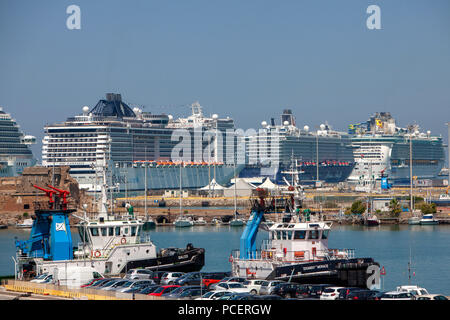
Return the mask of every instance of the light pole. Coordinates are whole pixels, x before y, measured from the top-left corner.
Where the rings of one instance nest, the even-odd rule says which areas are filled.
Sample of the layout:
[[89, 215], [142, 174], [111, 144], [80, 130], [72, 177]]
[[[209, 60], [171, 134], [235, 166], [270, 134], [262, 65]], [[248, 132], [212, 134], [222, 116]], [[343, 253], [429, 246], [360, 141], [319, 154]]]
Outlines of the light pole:
[[447, 122], [446, 124], [448, 128], [448, 159], [448, 186], [450, 186], [450, 122]]
[[410, 168], [410, 209], [412, 214], [414, 210], [413, 205], [414, 207], [413, 192], [413, 179], [412, 172], [413, 174], [412, 167], [412, 133], [410, 133], [410, 144], [409, 148], [410, 158], [409, 164]]

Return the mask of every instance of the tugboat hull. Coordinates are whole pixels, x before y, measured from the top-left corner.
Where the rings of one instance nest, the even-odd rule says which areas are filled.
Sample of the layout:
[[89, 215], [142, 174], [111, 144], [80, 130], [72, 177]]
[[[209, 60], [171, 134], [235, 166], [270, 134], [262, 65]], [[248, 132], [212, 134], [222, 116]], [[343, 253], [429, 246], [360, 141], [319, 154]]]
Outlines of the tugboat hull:
[[380, 266], [371, 258], [358, 258], [353, 259], [349, 259], [333, 260], [300, 264], [278, 267], [266, 278], [272, 280], [284, 280], [288, 281], [290, 278], [292, 282], [307, 284], [322, 283], [334, 284], [338, 286], [367, 287], [367, 280], [370, 275], [366, 270], [372, 265]]
[[147, 259], [143, 260], [129, 261], [125, 267], [121, 271], [121, 273], [125, 273], [127, 270], [135, 268], [144, 268], [156, 271], [190, 272], [200, 271], [204, 265], [204, 260], [205, 250], [202, 248], [196, 248], [183, 252], [179, 252], [172, 255], [162, 256], [164, 255], [159, 255], [155, 258]]

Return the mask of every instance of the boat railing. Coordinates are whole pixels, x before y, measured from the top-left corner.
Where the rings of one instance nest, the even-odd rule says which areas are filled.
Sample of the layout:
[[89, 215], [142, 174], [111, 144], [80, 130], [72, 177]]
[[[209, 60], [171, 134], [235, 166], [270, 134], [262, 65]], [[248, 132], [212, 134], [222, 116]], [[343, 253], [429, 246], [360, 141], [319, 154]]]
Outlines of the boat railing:
[[329, 260], [346, 259], [351, 259], [355, 257], [355, 249], [338, 249], [316, 250], [298, 250], [294, 251], [282, 250], [275, 248], [262, 247], [262, 250], [249, 250], [247, 256], [249, 258], [241, 259], [240, 250], [234, 250], [232, 253], [232, 260], [259, 261], [263, 260], [270, 262], [283, 262], [287, 263], [310, 262]]

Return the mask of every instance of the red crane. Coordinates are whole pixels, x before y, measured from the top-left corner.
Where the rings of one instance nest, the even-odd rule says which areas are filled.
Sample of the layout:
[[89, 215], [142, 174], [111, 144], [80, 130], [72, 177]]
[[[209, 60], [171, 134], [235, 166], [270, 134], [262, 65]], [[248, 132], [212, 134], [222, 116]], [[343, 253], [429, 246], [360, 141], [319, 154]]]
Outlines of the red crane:
[[68, 205], [67, 196], [68, 196], [70, 192], [68, 191], [59, 189], [54, 187], [50, 185], [47, 186], [53, 190], [51, 190], [45, 189], [36, 185], [32, 185], [36, 188], [40, 190], [45, 192], [47, 197], [49, 197], [50, 210], [54, 208], [55, 200], [53, 197], [57, 192], [59, 193], [58, 198], [62, 198], [62, 208], [63, 210], [67, 209], [67, 203]]
[[45, 192], [46, 194], [46, 195], [49, 199], [50, 208], [52, 209], [55, 202], [53, 196], [56, 192], [53, 190], [51, 190], [45, 189], [36, 185], [34, 185], [32, 186], [40, 190]]
[[67, 209], [67, 203], [68, 205], [67, 196], [68, 196], [70, 192], [65, 190], [62, 190], [50, 185], [48, 185], [48, 187], [59, 192], [59, 198], [61, 198], [63, 199], [62, 204], [62, 209]]

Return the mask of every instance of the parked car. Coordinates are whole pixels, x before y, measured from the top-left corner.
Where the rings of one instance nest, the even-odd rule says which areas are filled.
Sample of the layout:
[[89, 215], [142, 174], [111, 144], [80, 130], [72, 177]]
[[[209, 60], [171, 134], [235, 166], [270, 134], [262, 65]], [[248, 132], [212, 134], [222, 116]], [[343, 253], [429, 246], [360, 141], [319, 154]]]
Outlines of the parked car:
[[220, 283], [236, 282], [240, 283], [244, 283], [248, 280], [242, 277], [226, 277], [215, 283], [210, 284], [208, 289], [211, 290], [215, 290], [216, 286]]
[[259, 293], [261, 295], [271, 295], [273, 290], [278, 284], [285, 283], [284, 281], [276, 280], [272, 280], [268, 281], [264, 281], [261, 285], [261, 287]]
[[272, 291], [271, 294], [280, 296], [284, 298], [290, 298], [295, 297], [297, 296], [297, 292], [302, 284], [292, 283], [281, 283], [277, 285], [276, 285]]
[[160, 283], [162, 276], [167, 272], [165, 271], [153, 271], [152, 274], [152, 280], [155, 281], [156, 284], [160, 284]]
[[210, 273], [206, 273], [202, 275], [202, 280], [203, 284], [208, 290], [212, 290], [211, 285], [219, 282], [223, 280], [224, 278], [229, 277], [230, 272], [212, 272]]
[[87, 283], [81, 286], [81, 288], [85, 288], [89, 287], [93, 285], [101, 280], [105, 280], [105, 278], [97, 278], [99, 279], [94, 279]]
[[161, 286], [159, 285], [150, 285], [152, 286], [145, 287], [142, 289], [134, 293], [140, 294], [144, 294], [147, 295], [153, 292], [159, 288]]
[[123, 285], [124, 285], [131, 281], [122, 279], [120, 280], [119, 280], [112, 282], [109, 284], [101, 287], [101, 290], [110, 291], [114, 291]]
[[229, 300], [258, 300], [259, 296], [254, 295], [249, 293], [236, 293], [232, 295]]
[[337, 300], [341, 291], [346, 289], [343, 287], [328, 287], [324, 289], [320, 297], [320, 300]]
[[200, 285], [202, 281], [201, 280], [201, 273], [199, 272], [189, 272], [191, 273], [187, 273], [180, 277], [174, 280], [173, 283], [175, 285], [185, 286], [190, 285]]
[[236, 282], [223, 282], [219, 283], [218, 283], [215, 288], [215, 291], [226, 291], [234, 293], [239, 293], [244, 292], [248, 293], [250, 292], [249, 288], [245, 287], [243, 284]]
[[259, 294], [262, 283], [263, 285], [264, 280], [250, 279], [248, 280], [246, 280], [243, 284], [248, 288], [249, 288], [251, 294]]
[[283, 298], [277, 295], [261, 295], [260, 297], [259, 295], [259, 300], [282, 300]]
[[[296, 293], [296, 297], [300, 299], [313, 299], [309, 295], [311, 290], [314, 285], [312, 284], [301, 284], [298, 288]], [[313, 298], [315, 299], [317, 298]]]
[[392, 292], [387, 292], [382, 295], [381, 294], [380, 300], [414, 300], [414, 296], [410, 293], [409, 292], [405, 292], [391, 291]]
[[121, 292], [128, 292], [128, 290], [135, 288], [141, 288], [155, 284], [153, 280], [151, 279], [147, 279], [149, 280], [138, 280], [130, 281], [124, 284], [117, 288], [116, 287], [116, 291]]
[[29, 282], [38, 283], [48, 283], [52, 281], [54, 276], [48, 273], [45, 273], [38, 276]]
[[416, 296], [416, 300], [448, 300], [448, 298], [446, 296], [438, 294], [429, 294], [425, 295], [422, 295]]
[[124, 278], [127, 279], [133, 280], [142, 279], [152, 279], [153, 277], [153, 273], [151, 270], [145, 269], [129, 269]]
[[400, 286], [396, 288], [396, 291], [399, 292], [408, 292], [415, 296], [424, 295], [428, 295], [429, 293], [426, 289], [415, 285], [409, 285], [405, 286]]
[[209, 291], [204, 294], [204, 295], [200, 297], [195, 299], [196, 300], [216, 300], [223, 296], [227, 294], [230, 294], [230, 292], [226, 291]]
[[379, 291], [371, 290], [367, 289], [363, 289], [361, 290], [352, 292], [348, 294], [346, 299], [349, 300], [379, 300]]
[[163, 274], [160, 281], [160, 284], [170, 285], [173, 284], [174, 280], [175, 280], [184, 275], [186, 273], [180, 272], [167, 272]]
[[190, 288], [192, 289], [185, 290], [175, 295], [170, 296], [171, 299], [175, 299], [186, 300], [188, 299], [191, 300], [202, 296], [203, 290], [200, 288]]
[[160, 296], [165, 293], [169, 292], [179, 287], [179, 285], [165, 285], [161, 286], [151, 293], [148, 295], [156, 296]]
[[356, 287], [344, 287], [344, 289], [339, 291], [339, 295], [336, 300], [346, 300], [348, 295], [353, 292], [362, 290], [362, 288]]
[[119, 278], [109, 278], [108, 281], [103, 282], [97, 286], [96, 285], [96, 289], [102, 289], [108, 287], [113, 284], [119, 281], [124, 281], [123, 279]]
[[334, 286], [330, 284], [318, 284], [316, 285], [312, 285], [309, 292], [309, 297], [316, 298], [320, 298], [320, 297], [322, 294], [323, 290], [329, 287], [330, 287]]
[[111, 278], [103, 278], [105, 279], [101, 279], [95, 282], [88, 286], [87, 287], [87, 288], [94, 289], [98, 289], [104, 284], [112, 280]]
[[195, 286], [195, 285], [193, 286], [181, 286], [175, 289], [174, 290], [163, 294], [162, 296], [166, 296], [168, 298], [172, 298], [172, 296], [178, 295], [184, 291], [194, 289], [198, 289], [202, 288], [199, 286]]
[[225, 292], [224, 295], [223, 295], [216, 300], [231, 300], [229, 299], [233, 297], [235, 293], [229, 292]]

